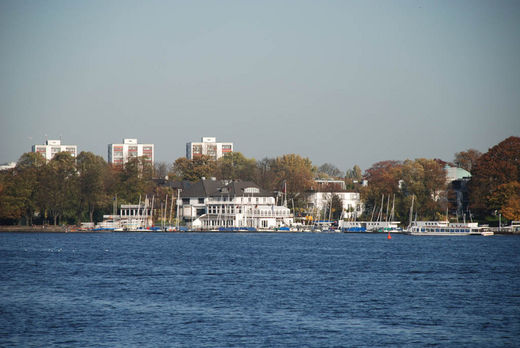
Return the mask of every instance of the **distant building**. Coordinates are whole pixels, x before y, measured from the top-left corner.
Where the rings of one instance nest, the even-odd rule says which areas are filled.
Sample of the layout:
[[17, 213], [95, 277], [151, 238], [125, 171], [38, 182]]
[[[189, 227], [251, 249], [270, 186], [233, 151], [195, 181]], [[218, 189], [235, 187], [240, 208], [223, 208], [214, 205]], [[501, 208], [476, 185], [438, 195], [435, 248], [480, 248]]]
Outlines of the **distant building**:
[[40, 153], [47, 161], [51, 160], [57, 153], [62, 152], [66, 152], [70, 153], [73, 157], [77, 157], [77, 145], [62, 145], [60, 140], [46, 140], [46, 143], [43, 145], [32, 145], [32, 152]]
[[128, 162], [131, 158], [144, 156], [152, 165], [154, 162], [154, 144], [138, 144], [137, 139], [132, 139], [124, 138], [122, 144], [108, 144], [108, 163], [115, 165], [122, 165]]
[[342, 202], [343, 210], [343, 218], [350, 218], [359, 217], [363, 212], [363, 205], [360, 199], [360, 194], [356, 192], [310, 192], [307, 197], [307, 203], [308, 211], [318, 213], [328, 207], [333, 195], [337, 195]]
[[450, 213], [462, 218], [465, 214], [469, 214], [469, 194], [467, 185], [471, 179], [471, 173], [461, 168], [455, 167], [445, 166], [447, 183], [448, 183], [448, 193], [447, 195], [450, 208]]
[[0, 171], [12, 169], [16, 167], [16, 162], [10, 162], [8, 163], [7, 163], [0, 165]]
[[343, 207], [342, 218], [352, 218], [360, 216], [363, 213], [364, 207], [362, 203], [358, 192], [348, 192], [344, 181], [340, 180], [316, 179], [312, 187], [310, 192], [307, 193], [307, 210], [319, 215], [322, 210], [326, 210], [330, 204], [333, 195], [336, 195], [341, 201]]
[[233, 143], [229, 142], [223, 143], [217, 143], [215, 137], [202, 137], [201, 142], [188, 142], [186, 145], [186, 157], [189, 159], [193, 159], [199, 156], [203, 155], [208, 156], [215, 160], [219, 159], [227, 153], [233, 152]]

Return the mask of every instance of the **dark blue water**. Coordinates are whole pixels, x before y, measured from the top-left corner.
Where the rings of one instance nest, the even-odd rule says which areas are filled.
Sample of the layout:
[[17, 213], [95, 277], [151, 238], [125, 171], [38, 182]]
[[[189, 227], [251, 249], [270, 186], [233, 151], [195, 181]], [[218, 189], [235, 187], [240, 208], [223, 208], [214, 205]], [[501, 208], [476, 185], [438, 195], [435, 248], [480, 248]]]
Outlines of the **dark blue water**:
[[395, 235], [389, 242], [384, 235], [340, 234], [167, 234], [153, 233], [63, 234], [5, 234], [0, 234], [0, 346], [127, 347], [207, 347], [364, 347], [385, 346], [408, 347], [436, 346], [449, 347], [499, 347], [520, 345], [520, 237], [416, 237]]

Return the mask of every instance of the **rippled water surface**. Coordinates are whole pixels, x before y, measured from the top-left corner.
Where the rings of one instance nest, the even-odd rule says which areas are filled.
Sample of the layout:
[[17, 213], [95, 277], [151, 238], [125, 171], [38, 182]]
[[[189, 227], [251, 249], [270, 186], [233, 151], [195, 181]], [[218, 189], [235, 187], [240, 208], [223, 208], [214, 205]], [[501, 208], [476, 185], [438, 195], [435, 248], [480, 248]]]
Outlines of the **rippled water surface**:
[[391, 241], [384, 235], [350, 234], [209, 234], [113, 233], [102, 234], [2, 233], [0, 237], [0, 346], [127, 347], [206, 347], [341, 347], [408, 346], [495, 347], [520, 346], [520, 237], [493, 236], [419, 237], [395, 235]]

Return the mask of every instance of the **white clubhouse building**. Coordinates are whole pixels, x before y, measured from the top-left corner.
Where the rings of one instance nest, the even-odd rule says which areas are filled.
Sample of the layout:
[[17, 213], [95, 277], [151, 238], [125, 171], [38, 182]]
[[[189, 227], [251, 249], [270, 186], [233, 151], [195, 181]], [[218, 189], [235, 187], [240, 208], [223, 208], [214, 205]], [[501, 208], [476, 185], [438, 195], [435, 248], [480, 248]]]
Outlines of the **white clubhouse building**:
[[276, 205], [275, 198], [252, 182], [242, 181], [225, 181], [212, 179], [208, 180], [204, 179], [184, 189], [181, 193], [181, 198], [178, 202], [180, 210], [180, 215], [192, 229], [216, 230], [220, 228], [259, 229], [272, 229], [292, 225], [294, 220], [289, 208]]

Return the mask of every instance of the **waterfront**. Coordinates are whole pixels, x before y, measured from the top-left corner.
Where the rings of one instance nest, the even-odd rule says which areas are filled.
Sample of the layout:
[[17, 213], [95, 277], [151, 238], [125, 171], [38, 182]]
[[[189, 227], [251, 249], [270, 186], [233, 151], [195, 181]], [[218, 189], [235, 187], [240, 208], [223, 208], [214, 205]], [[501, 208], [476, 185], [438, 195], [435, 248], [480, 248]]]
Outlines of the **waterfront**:
[[0, 238], [1, 327], [0, 346], [150, 346], [182, 346], [191, 347], [214, 346], [279, 346], [283, 347], [320, 346], [424, 346], [429, 345], [486, 347], [516, 345], [520, 337], [520, 238], [514, 236], [476, 237], [420, 237], [394, 235], [391, 241], [381, 234], [205, 233], [97, 233], [1, 233]]

